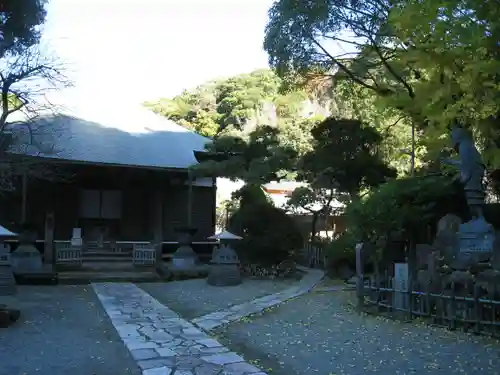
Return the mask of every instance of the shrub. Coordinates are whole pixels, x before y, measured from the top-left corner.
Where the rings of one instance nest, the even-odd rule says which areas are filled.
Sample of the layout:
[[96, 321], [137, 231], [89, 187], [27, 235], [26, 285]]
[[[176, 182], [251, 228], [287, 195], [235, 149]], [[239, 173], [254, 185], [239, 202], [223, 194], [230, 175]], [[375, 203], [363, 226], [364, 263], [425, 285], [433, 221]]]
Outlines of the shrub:
[[414, 235], [427, 224], [435, 223], [443, 214], [438, 207], [440, 202], [461, 193], [455, 187], [451, 178], [447, 176], [424, 176], [394, 180], [383, 184], [364, 199], [350, 204], [346, 209], [346, 217], [349, 229], [359, 241], [370, 241], [374, 243], [391, 233], [398, 233], [407, 238]]
[[242, 205], [238, 211], [229, 219], [229, 230], [243, 237], [243, 239], [234, 245], [242, 261], [267, 265], [276, 264], [288, 258], [303, 246], [303, 240], [298, 227], [294, 220], [283, 211], [266, 202], [259, 202], [252, 205]]
[[355, 246], [357, 242], [354, 236], [349, 232], [345, 232], [325, 246], [324, 251], [327, 258], [327, 264], [328, 268], [333, 268], [339, 263], [345, 261], [351, 264], [355, 265]]

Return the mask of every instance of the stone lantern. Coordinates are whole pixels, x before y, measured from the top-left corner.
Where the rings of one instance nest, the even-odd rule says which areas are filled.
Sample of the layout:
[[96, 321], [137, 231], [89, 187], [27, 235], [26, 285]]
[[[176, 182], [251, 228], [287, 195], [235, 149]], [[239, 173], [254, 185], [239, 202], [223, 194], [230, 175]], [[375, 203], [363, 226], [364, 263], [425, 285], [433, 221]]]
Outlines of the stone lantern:
[[193, 250], [191, 246], [193, 235], [197, 232], [196, 228], [188, 227], [177, 228], [179, 248], [177, 250], [173, 255], [172, 260], [172, 264], [173, 268], [181, 270], [190, 270], [194, 268], [196, 264], [197, 260], [197, 254]]
[[16, 284], [12, 267], [10, 249], [9, 245], [5, 244], [3, 239], [17, 236], [16, 234], [8, 230], [4, 227], [0, 225], [0, 295], [11, 295], [16, 293]]
[[219, 241], [220, 245], [214, 249], [211, 262], [212, 266], [207, 279], [208, 284], [216, 286], [229, 286], [238, 285], [242, 283], [241, 273], [239, 268], [240, 262], [237, 253], [230, 245], [231, 242], [242, 239], [243, 238], [227, 231], [223, 231], [222, 233], [209, 237], [208, 239], [214, 239]]
[[11, 258], [13, 270], [15, 274], [29, 274], [42, 272], [43, 267], [41, 255], [37, 248], [35, 246], [36, 238], [36, 234], [29, 226], [25, 226], [22, 232], [19, 236], [19, 246], [12, 253]]

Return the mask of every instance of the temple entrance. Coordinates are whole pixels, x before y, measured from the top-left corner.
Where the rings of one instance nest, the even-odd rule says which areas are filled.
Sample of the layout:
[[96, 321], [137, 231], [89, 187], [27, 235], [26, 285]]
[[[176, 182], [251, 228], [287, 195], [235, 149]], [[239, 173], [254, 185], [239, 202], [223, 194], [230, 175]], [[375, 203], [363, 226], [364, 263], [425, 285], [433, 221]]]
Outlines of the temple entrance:
[[93, 190], [85, 189], [80, 191], [80, 199], [79, 222], [82, 229], [82, 236], [84, 244], [84, 248], [89, 251], [95, 250], [100, 251], [110, 249], [110, 244], [114, 242], [119, 236], [119, 226], [122, 210], [122, 195], [120, 190]]

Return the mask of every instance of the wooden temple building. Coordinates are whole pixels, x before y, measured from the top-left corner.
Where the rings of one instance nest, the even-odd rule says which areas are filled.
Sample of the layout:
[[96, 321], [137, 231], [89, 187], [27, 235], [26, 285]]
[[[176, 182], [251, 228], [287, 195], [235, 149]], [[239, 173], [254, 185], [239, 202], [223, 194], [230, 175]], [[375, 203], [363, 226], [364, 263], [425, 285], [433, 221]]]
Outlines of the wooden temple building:
[[[36, 236], [36, 246], [43, 255], [44, 262], [54, 264], [63, 260], [57, 249], [69, 248], [73, 237], [81, 237], [81, 262], [99, 257], [109, 259], [114, 257], [122, 259], [138, 245], [159, 247], [164, 258], [175, 251], [178, 239], [176, 229], [188, 224], [196, 229], [192, 246], [196, 252], [210, 252], [211, 244], [207, 239], [215, 231], [216, 193], [215, 179], [190, 179], [189, 167], [197, 162], [193, 152], [202, 151], [209, 140], [143, 108], [121, 109], [118, 116], [103, 112], [58, 114], [44, 117], [27, 127], [24, 123], [12, 125], [13, 142], [8, 152], [21, 155], [19, 163], [24, 163], [27, 173], [15, 180], [15, 190], [0, 195], [0, 224], [19, 233], [22, 224], [28, 225]], [[12, 249], [17, 246], [13, 240]]]

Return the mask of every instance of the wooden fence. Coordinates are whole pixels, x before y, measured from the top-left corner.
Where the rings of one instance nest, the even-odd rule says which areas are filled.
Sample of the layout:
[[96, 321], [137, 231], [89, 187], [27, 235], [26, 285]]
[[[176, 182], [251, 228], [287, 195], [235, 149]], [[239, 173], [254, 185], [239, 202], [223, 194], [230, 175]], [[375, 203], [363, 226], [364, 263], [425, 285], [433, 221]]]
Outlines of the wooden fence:
[[395, 288], [391, 279], [387, 279], [383, 283], [372, 278], [365, 281], [362, 276], [358, 280], [358, 307], [364, 311], [384, 314], [410, 320], [418, 318], [424, 319], [433, 324], [446, 327], [452, 330], [461, 329], [475, 333], [496, 337], [500, 337], [500, 301], [498, 297], [500, 289], [493, 283], [486, 294], [482, 286], [474, 285], [471, 294], [456, 293], [456, 286], [452, 283], [450, 288], [443, 288], [439, 294], [428, 291], [415, 291], [410, 279], [408, 285], [403, 290]]
[[314, 245], [310, 243], [306, 243], [300, 255], [299, 261], [305, 266], [313, 268], [322, 268], [326, 267], [327, 263], [326, 257], [322, 248]]

